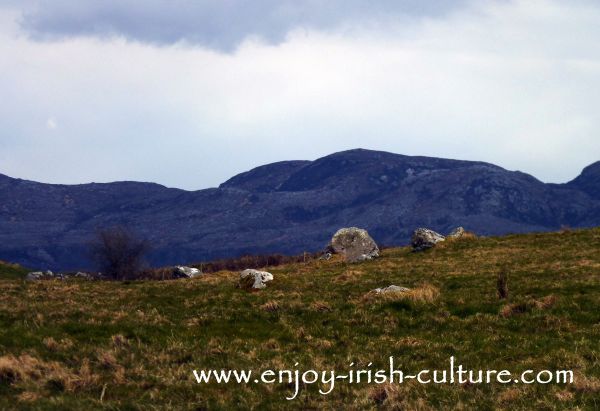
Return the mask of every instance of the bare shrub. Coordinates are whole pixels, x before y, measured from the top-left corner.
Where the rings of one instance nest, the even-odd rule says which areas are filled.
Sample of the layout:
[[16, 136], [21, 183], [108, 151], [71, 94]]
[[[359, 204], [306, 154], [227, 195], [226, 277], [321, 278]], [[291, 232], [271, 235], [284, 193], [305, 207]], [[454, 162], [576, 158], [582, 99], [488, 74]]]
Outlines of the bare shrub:
[[108, 278], [117, 280], [136, 279], [142, 275], [143, 263], [143, 259], [145, 255], [149, 250], [149, 246], [147, 242], [138, 238], [130, 231], [123, 227], [114, 227], [112, 228], [98, 231], [95, 239], [90, 246], [90, 253], [92, 258], [96, 263], [100, 271]]

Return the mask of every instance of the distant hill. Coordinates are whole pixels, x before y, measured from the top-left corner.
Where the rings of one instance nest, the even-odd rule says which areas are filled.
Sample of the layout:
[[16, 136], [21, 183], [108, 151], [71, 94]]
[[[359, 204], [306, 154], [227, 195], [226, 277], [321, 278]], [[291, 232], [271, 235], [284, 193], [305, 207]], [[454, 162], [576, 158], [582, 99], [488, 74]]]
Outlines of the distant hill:
[[586, 168], [580, 176], [566, 184], [546, 184], [523, 172], [509, 171], [489, 163], [400, 155], [383, 152], [358, 149], [333, 154], [314, 161], [285, 161], [262, 166], [233, 177], [219, 187], [190, 192], [150, 183], [122, 182], [103, 184], [62, 185], [44, 184], [0, 176], [0, 258], [43, 269], [74, 269], [87, 267], [86, 246], [97, 227], [128, 225], [153, 244], [151, 263], [160, 265], [196, 261], [240, 255], [277, 252], [292, 254], [321, 249], [337, 229], [344, 226], [365, 227], [380, 244], [397, 245], [406, 243], [413, 229], [423, 225], [444, 233], [459, 225], [483, 235], [555, 230], [562, 226], [587, 227], [600, 225], [600, 162]]

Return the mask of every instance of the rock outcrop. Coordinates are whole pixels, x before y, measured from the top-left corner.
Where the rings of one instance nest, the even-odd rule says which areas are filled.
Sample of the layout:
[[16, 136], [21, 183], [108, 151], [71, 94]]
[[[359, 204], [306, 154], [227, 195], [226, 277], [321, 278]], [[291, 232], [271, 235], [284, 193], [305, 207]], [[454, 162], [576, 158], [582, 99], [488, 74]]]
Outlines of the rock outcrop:
[[413, 234], [411, 241], [411, 245], [414, 251], [422, 251], [433, 247], [440, 242], [445, 241], [445, 237], [442, 235], [432, 230], [425, 228], [418, 228]]
[[273, 280], [273, 275], [269, 272], [252, 269], [246, 269], [240, 273], [240, 279], [237, 287], [250, 291], [254, 290], [258, 290], [266, 288], [266, 283]]
[[199, 269], [191, 267], [183, 266], [175, 266], [175, 270], [174, 275], [177, 278], [193, 278], [198, 276], [202, 274], [202, 273]]
[[331, 247], [335, 253], [342, 254], [347, 262], [355, 262], [367, 260], [370, 260], [379, 256], [379, 249], [376, 243], [370, 236], [366, 230], [354, 227], [344, 228], [337, 231], [332, 238], [331, 243]]

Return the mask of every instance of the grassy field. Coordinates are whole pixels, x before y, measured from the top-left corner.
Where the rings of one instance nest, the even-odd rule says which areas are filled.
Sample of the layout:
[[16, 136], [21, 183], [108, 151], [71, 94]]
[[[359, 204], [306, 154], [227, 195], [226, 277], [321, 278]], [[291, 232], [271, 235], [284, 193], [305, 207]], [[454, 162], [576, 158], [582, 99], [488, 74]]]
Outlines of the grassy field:
[[[600, 409], [600, 229], [474, 239], [449, 242], [425, 253], [411, 253], [408, 248], [386, 249], [378, 260], [348, 265], [335, 258], [272, 268], [275, 279], [263, 291], [251, 293], [235, 288], [238, 272], [219, 272], [192, 280], [128, 282], [45, 281], [27, 282], [20, 279], [24, 270], [0, 264], [0, 409], [103, 409], [107, 410], [298, 409], [418, 409], [534, 409], [539, 410]], [[348, 384], [340, 381], [329, 395], [318, 394], [319, 385], [304, 386], [294, 401], [284, 399], [294, 391], [287, 385], [196, 384], [192, 369], [294, 369], [338, 370], [343, 373], [353, 361], [357, 367], [387, 368], [389, 355], [395, 357], [397, 366], [410, 372], [446, 368], [450, 355], [470, 369], [508, 369], [516, 373], [529, 369], [573, 369], [575, 376], [574, 384], [486, 384], [422, 385], [413, 380], [402, 384]], [[372, 289], [392, 284], [414, 288], [414, 292], [382, 298], [368, 293]], [[499, 271], [508, 274], [509, 300], [498, 300], [496, 287]]]

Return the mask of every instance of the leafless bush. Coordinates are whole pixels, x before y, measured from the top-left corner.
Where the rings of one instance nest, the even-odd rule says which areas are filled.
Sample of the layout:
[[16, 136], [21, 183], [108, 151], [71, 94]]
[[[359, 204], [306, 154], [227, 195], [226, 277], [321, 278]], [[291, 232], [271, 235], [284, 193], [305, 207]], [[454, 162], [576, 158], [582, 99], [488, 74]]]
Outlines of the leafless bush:
[[138, 238], [130, 231], [123, 227], [114, 227], [107, 229], [97, 231], [96, 237], [90, 246], [91, 256], [98, 266], [99, 270], [108, 278], [118, 280], [135, 279], [139, 278], [142, 272], [144, 255], [148, 252], [149, 246], [147, 242]]

